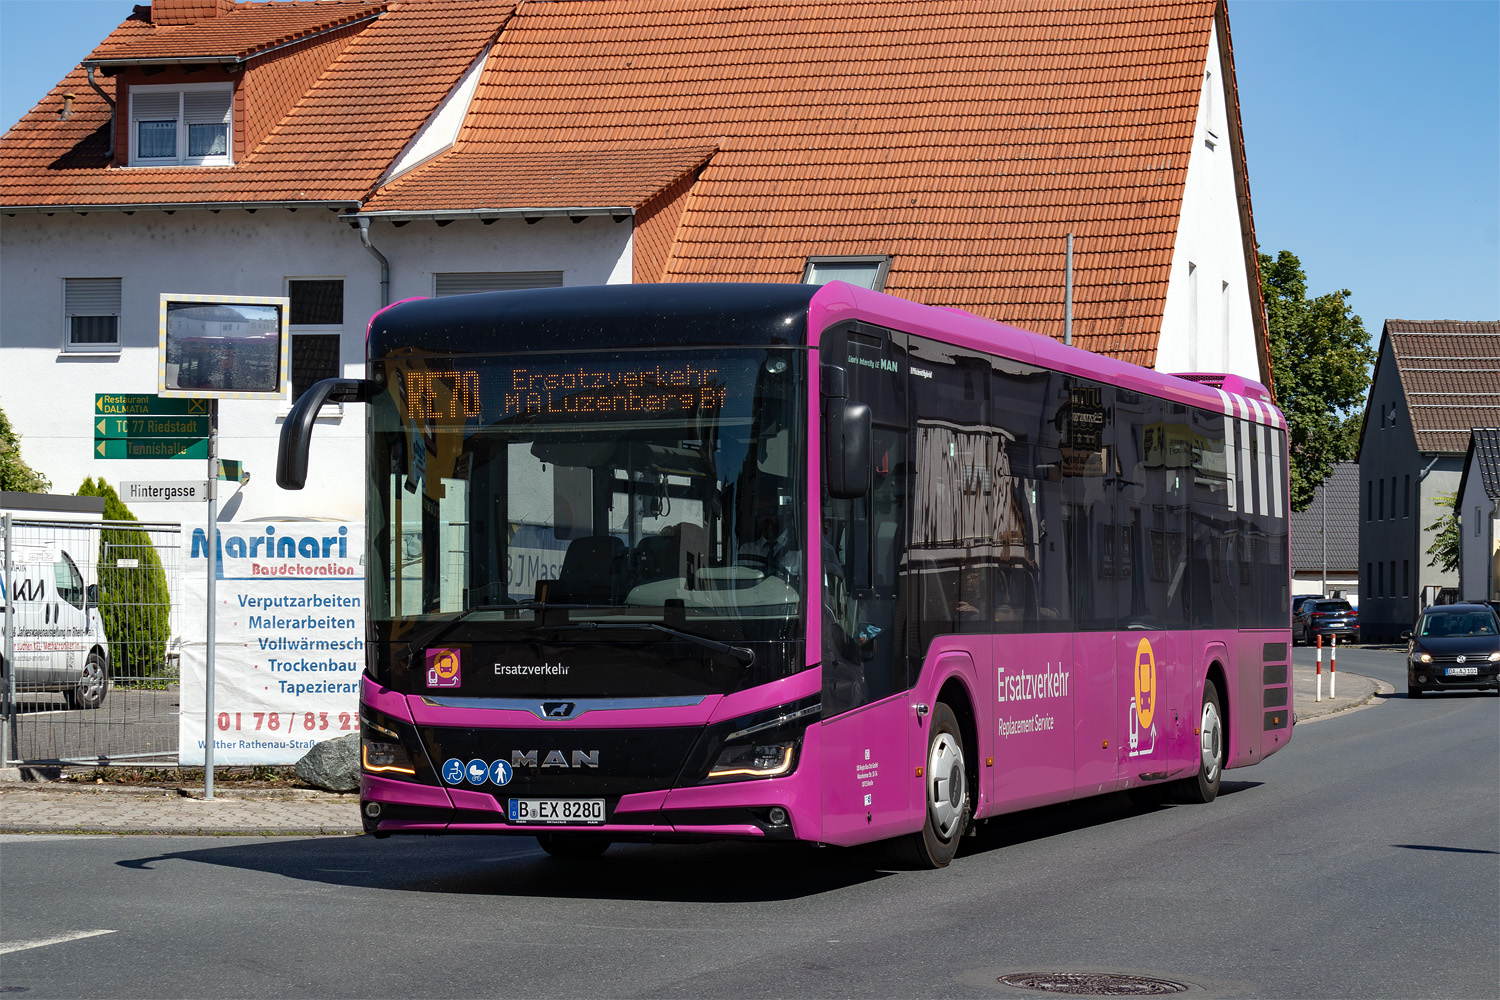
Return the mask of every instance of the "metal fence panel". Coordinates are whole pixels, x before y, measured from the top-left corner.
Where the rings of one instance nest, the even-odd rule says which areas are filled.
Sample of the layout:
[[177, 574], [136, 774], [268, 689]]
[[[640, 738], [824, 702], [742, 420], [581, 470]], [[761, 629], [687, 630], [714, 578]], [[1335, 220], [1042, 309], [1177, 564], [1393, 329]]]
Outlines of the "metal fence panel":
[[0, 539], [11, 555], [4, 575], [3, 624], [12, 653], [4, 662], [8, 744], [3, 755], [15, 764], [174, 762], [178, 750], [180, 609], [177, 601], [184, 558], [181, 525], [138, 522], [80, 522], [11, 518], [9, 536]]

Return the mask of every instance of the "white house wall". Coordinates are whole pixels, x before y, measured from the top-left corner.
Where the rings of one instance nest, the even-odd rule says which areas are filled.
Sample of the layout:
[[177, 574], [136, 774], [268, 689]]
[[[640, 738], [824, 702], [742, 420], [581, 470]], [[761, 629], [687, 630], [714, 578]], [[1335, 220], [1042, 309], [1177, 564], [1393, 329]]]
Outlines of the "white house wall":
[[1481, 472], [1476, 461], [1468, 467], [1464, 493], [1459, 499], [1458, 508], [1460, 515], [1460, 572], [1459, 597], [1466, 600], [1489, 600], [1493, 595], [1491, 576], [1495, 506], [1486, 493]]
[[[0, 404], [21, 436], [23, 458], [52, 481], [54, 493], [73, 493], [85, 477], [102, 477], [116, 488], [122, 480], [186, 480], [204, 477], [206, 462], [188, 460], [95, 460], [92, 418], [96, 393], [155, 393], [160, 293], [166, 292], [283, 296], [287, 278], [343, 278], [346, 293], [341, 358], [345, 375], [362, 377], [366, 321], [380, 306], [380, 265], [361, 245], [357, 231], [325, 208], [303, 208], [295, 213], [282, 209], [208, 211], [20, 215], [4, 218], [0, 233], [0, 359], [6, 377], [0, 381]], [[429, 222], [371, 225], [372, 241], [391, 263], [390, 301], [433, 294], [435, 272], [562, 270], [565, 286], [630, 280], [631, 224], [593, 216], [576, 225], [564, 218], [545, 218], [534, 225], [506, 219], [487, 226], [463, 220], [441, 228]], [[280, 490], [273, 482], [283, 403], [227, 400], [220, 403], [220, 456], [243, 461], [252, 477], [248, 486], [221, 485], [222, 520], [293, 516], [363, 519], [363, 406], [327, 407], [314, 435], [308, 487], [299, 493]], [[121, 277], [120, 354], [90, 357], [64, 352], [63, 279], [77, 277]], [[202, 504], [152, 503], [133, 508], [141, 519], [202, 524]]]
[[1209, 44], [1206, 75], [1188, 168], [1156, 362], [1157, 370], [1169, 372], [1197, 371], [1234, 373], [1260, 381], [1264, 378], [1260, 370], [1245, 259], [1244, 238], [1234, 179], [1235, 152], [1230, 146], [1217, 26]]

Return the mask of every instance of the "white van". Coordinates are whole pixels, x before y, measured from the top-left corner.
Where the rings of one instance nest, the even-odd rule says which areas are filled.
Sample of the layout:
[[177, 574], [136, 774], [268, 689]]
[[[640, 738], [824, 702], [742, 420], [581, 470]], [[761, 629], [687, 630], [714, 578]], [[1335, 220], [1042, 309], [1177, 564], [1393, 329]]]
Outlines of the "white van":
[[[9, 579], [0, 572], [0, 629], [7, 613], [13, 614], [12, 637], [15, 666], [15, 689], [19, 701], [36, 692], [62, 692], [70, 708], [91, 709], [101, 706], [108, 692], [110, 677], [108, 642], [96, 603], [97, 587], [87, 585], [79, 564], [91, 566], [98, 543], [98, 528], [57, 523], [32, 524], [14, 523]], [[10, 672], [0, 646], [0, 677]], [[16, 517], [43, 517], [48, 515], [28, 511]]]

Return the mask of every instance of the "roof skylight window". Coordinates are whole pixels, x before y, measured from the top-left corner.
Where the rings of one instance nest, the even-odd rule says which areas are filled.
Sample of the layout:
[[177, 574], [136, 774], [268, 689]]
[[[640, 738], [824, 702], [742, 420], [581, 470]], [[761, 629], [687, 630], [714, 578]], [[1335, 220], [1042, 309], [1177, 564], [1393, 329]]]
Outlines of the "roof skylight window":
[[812, 256], [807, 259], [801, 283], [820, 285], [836, 280], [876, 291], [883, 291], [891, 262], [890, 255], [837, 256]]

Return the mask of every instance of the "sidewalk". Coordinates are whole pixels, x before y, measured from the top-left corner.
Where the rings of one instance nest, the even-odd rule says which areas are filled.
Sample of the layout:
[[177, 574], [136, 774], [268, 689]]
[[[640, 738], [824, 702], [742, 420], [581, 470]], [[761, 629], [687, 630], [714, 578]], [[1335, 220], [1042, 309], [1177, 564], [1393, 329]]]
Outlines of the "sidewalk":
[[200, 789], [193, 798], [175, 789], [28, 782], [0, 784], [0, 833], [75, 833], [302, 836], [361, 834], [358, 796], [301, 789], [273, 790], [216, 788], [214, 800], [205, 802]]
[[1293, 693], [1295, 718], [1299, 725], [1328, 718], [1338, 713], [1378, 703], [1375, 697], [1378, 692], [1392, 693], [1395, 688], [1374, 679], [1345, 671], [1338, 671], [1336, 677], [1337, 698], [1330, 697], [1330, 684], [1333, 679], [1325, 662], [1322, 674], [1322, 701], [1316, 701], [1317, 679], [1314, 667], [1293, 666]]
[[[352, 835], [362, 831], [357, 796], [298, 789], [216, 789], [214, 801], [185, 795], [175, 789], [28, 782], [0, 784], [0, 833], [76, 833], [289, 836]], [[1312, 668], [1294, 667], [1293, 684], [1297, 722], [1302, 725], [1375, 703], [1377, 691], [1390, 687], [1365, 676], [1340, 671], [1337, 677], [1338, 698], [1328, 697], [1329, 674], [1324, 670], [1324, 700], [1315, 702], [1315, 675]]]

